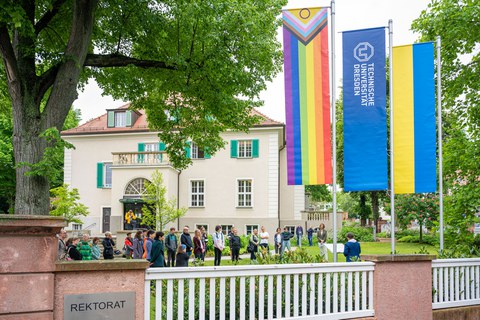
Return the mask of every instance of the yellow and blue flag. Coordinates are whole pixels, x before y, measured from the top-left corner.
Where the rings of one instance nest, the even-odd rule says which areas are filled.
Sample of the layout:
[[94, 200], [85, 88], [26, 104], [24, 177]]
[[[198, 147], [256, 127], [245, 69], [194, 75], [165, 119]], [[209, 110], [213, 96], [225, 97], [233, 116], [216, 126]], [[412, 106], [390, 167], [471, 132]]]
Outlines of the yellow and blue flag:
[[393, 131], [394, 149], [394, 189], [396, 194], [436, 192], [436, 135], [434, 59], [434, 46], [433, 42], [394, 47], [392, 63], [393, 71], [393, 121], [394, 127]]

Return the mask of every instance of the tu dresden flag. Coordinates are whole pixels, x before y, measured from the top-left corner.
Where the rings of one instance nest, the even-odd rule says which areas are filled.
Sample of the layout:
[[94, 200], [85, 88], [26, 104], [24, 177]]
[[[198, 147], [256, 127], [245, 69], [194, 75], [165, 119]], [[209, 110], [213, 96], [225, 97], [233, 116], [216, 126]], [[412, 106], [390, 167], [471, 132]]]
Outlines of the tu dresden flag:
[[351, 31], [343, 33], [343, 83], [344, 123], [344, 191], [361, 191], [386, 190], [388, 186], [387, 159], [386, 93], [386, 81], [385, 28], [377, 28]]

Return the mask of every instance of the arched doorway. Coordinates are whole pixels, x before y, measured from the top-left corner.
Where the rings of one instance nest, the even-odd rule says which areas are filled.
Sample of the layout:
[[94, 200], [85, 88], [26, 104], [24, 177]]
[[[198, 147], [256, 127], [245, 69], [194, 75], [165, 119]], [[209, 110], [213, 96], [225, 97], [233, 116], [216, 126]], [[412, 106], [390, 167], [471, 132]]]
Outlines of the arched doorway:
[[[124, 203], [123, 220], [123, 226], [124, 230], [131, 230], [139, 228], [147, 228], [149, 227], [142, 224], [142, 216], [143, 214], [142, 209], [144, 205], [144, 201], [142, 198], [146, 191], [146, 185], [150, 180], [143, 178], [135, 178], [129, 182], [126, 186], [124, 190], [124, 195], [120, 202]], [[127, 214], [130, 210], [133, 212], [136, 218], [127, 220]]]

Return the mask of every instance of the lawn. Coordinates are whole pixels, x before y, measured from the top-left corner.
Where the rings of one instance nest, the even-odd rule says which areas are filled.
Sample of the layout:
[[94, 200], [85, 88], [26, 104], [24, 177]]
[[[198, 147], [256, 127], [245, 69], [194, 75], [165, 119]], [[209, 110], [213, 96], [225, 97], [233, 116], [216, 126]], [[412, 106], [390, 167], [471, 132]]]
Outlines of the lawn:
[[[411, 243], [404, 243], [396, 242], [395, 249], [397, 254], [407, 254], [422, 253], [437, 254], [438, 247], [425, 244]], [[365, 242], [361, 244], [362, 254], [391, 254], [391, 243], [379, 242]], [[309, 246], [303, 246], [303, 248], [313, 255], [319, 254], [319, 248], [315, 245], [311, 247]], [[232, 264], [229, 256], [223, 256], [221, 264], [223, 266], [231, 266]], [[250, 264], [250, 258], [244, 258], [239, 261], [239, 265], [245, 265]], [[345, 258], [341, 252], [338, 256], [338, 262], [345, 262]], [[213, 260], [209, 261], [205, 261], [205, 266], [213, 266]], [[333, 262], [333, 254], [329, 251], [329, 262]]]

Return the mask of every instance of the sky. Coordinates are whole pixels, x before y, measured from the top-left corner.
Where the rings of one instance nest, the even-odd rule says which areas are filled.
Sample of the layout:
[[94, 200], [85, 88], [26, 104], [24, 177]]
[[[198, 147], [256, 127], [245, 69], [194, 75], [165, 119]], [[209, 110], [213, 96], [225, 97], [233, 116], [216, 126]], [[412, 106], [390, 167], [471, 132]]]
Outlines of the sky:
[[[393, 22], [393, 46], [412, 43], [420, 37], [409, 29], [414, 19], [418, 18], [422, 11], [426, 9], [431, 0], [336, 0], [335, 27], [336, 84], [338, 97], [342, 71], [342, 54], [341, 31], [387, 26], [390, 18]], [[115, 100], [110, 96], [102, 96], [102, 91], [92, 78], [86, 86], [83, 92], [79, 92], [79, 97], [74, 103], [74, 107], [81, 110], [82, 116], [81, 124], [105, 113], [107, 109], [119, 107], [126, 102]], [[279, 73], [273, 82], [269, 83], [266, 90], [259, 96], [264, 102], [264, 106], [258, 110], [277, 121], [285, 122], [284, 89], [283, 73]], [[326, 6], [330, 6], [330, 1], [318, 0], [290, 0], [285, 9], [294, 8]], [[282, 32], [280, 28], [277, 36], [278, 42], [282, 42]], [[387, 35], [387, 46], [388, 44], [388, 33]]]

